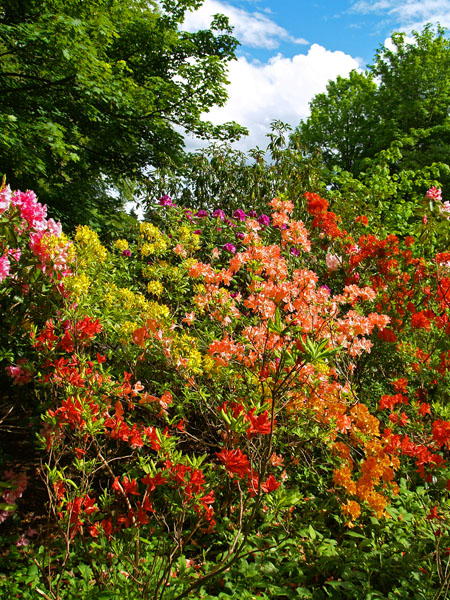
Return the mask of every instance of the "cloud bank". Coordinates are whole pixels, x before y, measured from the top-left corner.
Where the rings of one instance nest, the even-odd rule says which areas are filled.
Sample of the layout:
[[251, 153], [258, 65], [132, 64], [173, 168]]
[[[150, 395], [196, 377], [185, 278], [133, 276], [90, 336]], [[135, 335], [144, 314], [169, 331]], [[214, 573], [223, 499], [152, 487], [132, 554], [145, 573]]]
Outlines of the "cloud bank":
[[396, 27], [404, 31], [409, 32], [413, 30], [421, 30], [426, 23], [439, 23], [446, 28], [450, 28], [450, 4], [449, 0], [423, 0], [419, 1], [415, 0], [410, 1], [400, 0], [379, 0], [372, 2], [365, 0], [358, 0], [352, 3], [352, 10], [363, 14], [378, 13], [384, 13]]
[[229, 19], [230, 25], [234, 28], [233, 35], [239, 40], [242, 45], [257, 48], [264, 48], [270, 50], [278, 48], [281, 40], [297, 44], [309, 44], [302, 38], [296, 38], [290, 35], [287, 31], [272, 20], [265, 14], [259, 11], [249, 12], [227, 3], [219, 0], [205, 0], [204, 4], [196, 11], [187, 14], [183, 26], [186, 31], [195, 31], [209, 28], [212, 16], [218, 13], [226, 15]]
[[[286, 57], [279, 53], [273, 56], [266, 62], [251, 60], [243, 55], [229, 65], [229, 84], [227, 88], [229, 99], [224, 107], [212, 109], [204, 118], [218, 124], [230, 121], [235, 121], [249, 129], [250, 135], [234, 145], [244, 151], [257, 146], [264, 148], [267, 144], [267, 136], [272, 120], [280, 120], [288, 123], [294, 127], [309, 114], [309, 103], [316, 94], [324, 91], [329, 80], [334, 79], [339, 75], [347, 76], [351, 70], [360, 67], [359, 61], [351, 56], [341, 51], [330, 51], [318, 44], [312, 44], [306, 54], [297, 54], [291, 57]], [[209, 27], [212, 15], [216, 13], [226, 14], [235, 28], [233, 33], [241, 42], [243, 46], [271, 49], [276, 49], [281, 41], [288, 41], [300, 44], [308, 44], [305, 40], [295, 39], [285, 30], [261, 12], [249, 12], [218, 0], [206, 0], [199, 10], [189, 14], [182, 28], [192, 31]], [[197, 141], [187, 139], [188, 150], [194, 150], [202, 145]]]

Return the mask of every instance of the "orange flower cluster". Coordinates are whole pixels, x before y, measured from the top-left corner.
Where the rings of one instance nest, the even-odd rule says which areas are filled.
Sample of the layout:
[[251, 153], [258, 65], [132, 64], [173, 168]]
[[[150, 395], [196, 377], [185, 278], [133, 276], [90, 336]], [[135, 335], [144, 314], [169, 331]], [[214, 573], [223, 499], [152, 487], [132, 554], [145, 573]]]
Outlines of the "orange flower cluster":
[[[400, 463], [398, 457], [393, 455], [386, 451], [386, 444], [379, 439], [379, 421], [371, 415], [365, 405], [358, 404], [350, 410], [352, 424], [350, 431], [350, 440], [364, 452], [365, 457], [359, 465], [359, 478], [354, 471], [354, 462], [351, 457], [351, 447], [343, 442], [337, 442], [334, 446], [334, 450], [344, 465], [334, 471], [333, 480], [336, 485], [343, 487], [348, 495], [356, 497], [359, 502], [365, 502], [369, 509], [379, 518], [385, 514], [385, 510], [388, 500], [384, 492], [389, 486], [393, 494], [398, 493], [398, 486], [393, 482], [394, 474]], [[347, 523], [350, 527], [360, 513], [360, 507], [356, 500], [351, 500], [342, 506], [343, 514], [349, 516], [351, 520]]]

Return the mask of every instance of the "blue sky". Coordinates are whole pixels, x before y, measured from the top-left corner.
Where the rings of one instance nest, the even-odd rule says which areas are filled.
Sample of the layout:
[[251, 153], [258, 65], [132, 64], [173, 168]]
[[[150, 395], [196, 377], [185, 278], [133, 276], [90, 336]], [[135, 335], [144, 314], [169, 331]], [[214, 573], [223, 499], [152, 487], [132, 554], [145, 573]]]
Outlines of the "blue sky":
[[[310, 100], [319, 92], [325, 91], [327, 82], [339, 75], [347, 76], [351, 69], [362, 69], [372, 61], [376, 49], [383, 44], [388, 44], [392, 31], [403, 31], [409, 35], [413, 29], [420, 31], [426, 22], [438, 23], [450, 29], [450, 0], [205, 0], [202, 6], [186, 18], [184, 28], [191, 31], [208, 27], [213, 13], [227, 14], [234, 29], [234, 35], [241, 43], [238, 52], [238, 60], [230, 64], [229, 72], [228, 101], [225, 107], [213, 109], [206, 117], [216, 123], [234, 120], [249, 128], [250, 135], [236, 145], [243, 151], [255, 146], [266, 147], [266, 135], [272, 120], [277, 119], [287, 122], [293, 127], [308, 116]], [[187, 143], [190, 150], [200, 145], [193, 140]]]

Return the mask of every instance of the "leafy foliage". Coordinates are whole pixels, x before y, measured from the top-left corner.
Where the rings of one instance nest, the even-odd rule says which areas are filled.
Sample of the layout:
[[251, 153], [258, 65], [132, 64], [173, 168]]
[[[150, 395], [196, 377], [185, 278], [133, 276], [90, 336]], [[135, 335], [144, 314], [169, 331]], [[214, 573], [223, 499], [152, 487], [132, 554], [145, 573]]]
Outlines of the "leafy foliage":
[[320, 149], [327, 165], [331, 170], [336, 166], [351, 173], [356, 177], [379, 163], [379, 153], [394, 147], [403, 146], [402, 156], [396, 161], [394, 172], [405, 171], [415, 171], [441, 163], [447, 166], [440, 176], [445, 191], [448, 182], [448, 165], [450, 161], [448, 123], [450, 93], [448, 73], [450, 68], [450, 43], [443, 28], [438, 27], [436, 33], [429, 24], [419, 33], [413, 32], [414, 41], [408, 42], [404, 33], [393, 33], [391, 49], [382, 45], [376, 53], [374, 62], [363, 74], [353, 71], [347, 79], [340, 77], [328, 84], [326, 93], [319, 94], [311, 101], [311, 116], [297, 128], [296, 135], [311, 152]]
[[217, 128], [199, 119], [202, 113], [225, 102], [226, 64], [233, 59], [237, 43], [224, 17], [216, 16], [209, 29], [193, 33], [179, 31], [185, 14], [202, 4], [197, 0], [153, 2], [116, 0], [112, 2], [100, 0], [85, 2], [47, 0], [43, 2], [3, 2], [0, 7], [0, 84], [2, 91], [0, 101], [0, 149], [3, 171], [13, 185], [36, 189], [42, 201], [48, 204], [51, 214], [70, 226], [88, 222], [97, 228], [103, 223], [105, 213], [119, 207], [126, 194], [126, 181], [143, 180], [150, 165], [158, 166], [167, 156], [176, 161], [182, 156], [183, 140], [180, 128], [202, 136], [233, 136], [242, 130], [234, 124]]

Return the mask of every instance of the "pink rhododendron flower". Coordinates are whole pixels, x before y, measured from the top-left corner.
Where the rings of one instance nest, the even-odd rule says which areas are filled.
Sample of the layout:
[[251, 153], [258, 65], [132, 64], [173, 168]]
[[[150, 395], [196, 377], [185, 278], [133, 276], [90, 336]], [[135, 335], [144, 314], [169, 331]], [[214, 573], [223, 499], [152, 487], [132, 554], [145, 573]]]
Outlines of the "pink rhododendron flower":
[[21, 547], [28, 546], [30, 542], [30, 540], [24, 535], [26, 534], [22, 534], [18, 539], [15, 544], [17, 548]]
[[10, 269], [10, 263], [8, 258], [7, 255], [3, 255], [5, 256], [0, 257], [0, 284], [9, 275]]
[[445, 201], [439, 208], [441, 213], [450, 213], [450, 201]]
[[13, 257], [18, 262], [21, 256], [21, 252], [20, 248], [16, 248], [18, 249], [9, 249], [7, 253], [8, 255]]
[[441, 189], [439, 189], [434, 186], [433, 186], [426, 192], [426, 197], [430, 199], [435, 200], [441, 201], [442, 199], [442, 194]]
[[[21, 472], [17, 475], [14, 471], [10, 470], [5, 472], [3, 476], [6, 481], [11, 483], [14, 486], [11, 488], [6, 488], [0, 501], [10, 504], [14, 504], [16, 500], [20, 498], [27, 487], [28, 480], [26, 474], [23, 472]], [[2, 511], [2, 514], [0, 516], [0, 522], [3, 522], [6, 517], [2, 519], [3, 515], [3, 512], [6, 512], [6, 516], [11, 516], [14, 511]]]
[[60, 237], [62, 232], [62, 226], [60, 222], [55, 222], [51, 217], [47, 222], [47, 229], [50, 234], [56, 236], [56, 237]]
[[35, 193], [29, 190], [25, 193], [24, 193], [19, 190], [12, 195], [12, 205], [19, 207], [22, 218], [26, 220], [30, 229], [34, 229], [36, 231], [44, 231], [47, 227], [47, 220], [46, 222], [47, 209], [46, 205], [43, 205], [37, 201]]
[[326, 256], [326, 263], [328, 268], [332, 271], [337, 270], [341, 265], [341, 258], [338, 256], [334, 254], [328, 253]]
[[17, 365], [11, 365], [5, 368], [8, 375], [12, 378], [15, 385], [21, 386], [26, 384], [30, 382], [32, 378], [32, 374], [29, 370], [22, 366], [25, 362], [23, 359], [19, 360]]
[[11, 202], [11, 191], [9, 185], [5, 187], [0, 191], [0, 214], [1, 214], [6, 211], [9, 207]]

